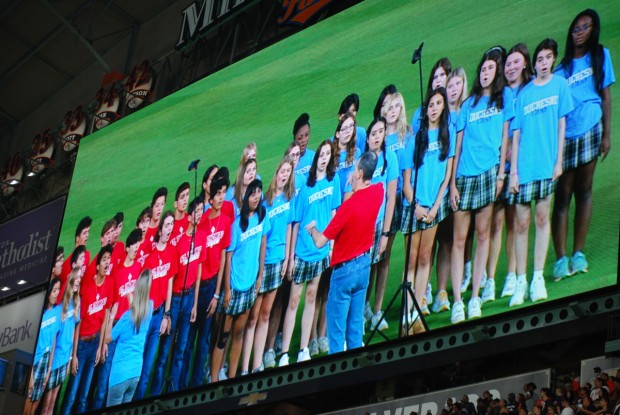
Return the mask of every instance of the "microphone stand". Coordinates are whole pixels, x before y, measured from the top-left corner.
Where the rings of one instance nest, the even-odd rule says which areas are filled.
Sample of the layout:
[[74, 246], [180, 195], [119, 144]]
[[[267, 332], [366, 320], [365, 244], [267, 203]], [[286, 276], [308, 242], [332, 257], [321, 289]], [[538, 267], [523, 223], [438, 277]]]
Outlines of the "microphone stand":
[[[190, 245], [187, 252], [187, 263], [185, 267], [184, 277], [180, 299], [180, 310], [182, 307], [186, 289], [185, 288], [191, 260], [191, 256], [195, 248], [196, 223], [194, 223], [191, 235]], [[194, 171], [194, 200], [196, 199], [197, 183], [197, 177], [198, 165], [201, 159], [196, 159], [191, 162], [188, 167], [188, 171]], [[163, 383], [159, 394], [161, 395], [166, 387], [168, 385], [168, 392], [176, 392], [171, 373]], [[179, 321], [177, 320], [176, 328], [178, 329]], [[200, 281], [196, 281], [196, 285], [200, 283]], [[171, 333], [172, 336], [175, 333]], [[183, 354], [184, 356], [185, 350]]]
[[[408, 232], [409, 236], [406, 246], [406, 252], [403, 276], [403, 280], [391, 299], [381, 316], [380, 321], [391, 308], [400, 294], [401, 296], [401, 310], [400, 314], [398, 336], [400, 337], [409, 334], [410, 329], [414, 326], [415, 322], [411, 320], [408, 310], [409, 298], [410, 296], [418, 315], [417, 320], [421, 321], [425, 331], [429, 331], [425, 322], [421, 317], [420, 309], [415, 299], [412, 283], [407, 279], [412, 240], [412, 233], [416, 198], [418, 178], [418, 166], [415, 167], [412, 204], [410, 212]], [[418, 48], [414, 51], [411, 63], [414, 64], [419, 63], [419, 74], [421, 111], [420, 115], [421, 119], [424, 110], [423, 105], [423, 97], [422, 50], [424, 43], [423, 41]], [[385, 334], [378, 330], [379, 323], [372, 330], [365, 344], [369, 344], [376, 333], [379, 333], [385, 340], [389, 340]]]

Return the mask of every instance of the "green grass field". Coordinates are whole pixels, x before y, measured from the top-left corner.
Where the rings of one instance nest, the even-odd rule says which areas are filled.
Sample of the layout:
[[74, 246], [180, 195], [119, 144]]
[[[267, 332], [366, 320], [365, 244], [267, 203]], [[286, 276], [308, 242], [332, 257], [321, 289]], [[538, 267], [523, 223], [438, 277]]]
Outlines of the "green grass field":
[[[82, 140], [59, 244], [71, 248], [77, 221], [87, 214], [94, 218], [88, 249], [94, 254], [99, 248], [99, 233], [104, 222], [118, 211], [124, 211], [126, 219], [122, 239], [126, 238], [140, 210], [147, 206], [155, 189], [164, 184], [174, 196], [175, 188], [183, 181], [193, 182], [193, 174], [186, 171], [189, 161], [200, 157], [199, 183], [205, 168], [212, 163], [228, 166], [234, 174], [243, 146], [250, 141], [258, 142], [259, 172], [267, 182], [291, 137], [292, 123], [301, 112], [311, 114], [312, 133], [310, 147], [314, 148], [324, 138], [331, 137], [336, 125], [336, 114], [341, 100], [352, 91], [359, 94], [361, 103], [358, 124], [366, 127], [371, 119], [372, 109], [381, 89], [389, 83], [395, 83], [406, 99], [408, 120], [419, 103], [418, 68], [410, 64], [412, 50], [425, 41], [423, 60], [424, 86], [433, 62], [448, 55], [454, 67], [463, 66], [467, 71], [471, 85], [477, 64], [483, 52], [491, 46], [500, 44], [507, 48], [518, 42], [526, 42], [532, 51], [540, 40], [550, 36], [558, 41], [562, 56], [568, 26], [574, 16], [584, 8], [595, 7], [602, 18], [602, 42], [609, 48], [616, 63], [620, 61], [620, 10], [614, 1], [597, 2], [552, 0], [543, 3], [531, 0], [500, 0], [493, 2], [474, 2], [390, 0], [368, 0], [188, 87]], [[618, 238], [620, 193], [614, 190], [620, 159], [620, 151], [615, 146], [608, 159], [597, 167], [594, 188], [594, 212], [587, 244], [590, 272], [557, 284], [547, 283], [550, 300], [614, 284], [617, 278]], [[399, 234], [395, 242], [385, 305], [400, 282], [405, 253], [402, 238]], [[483, 316], [508, 311], [507, 298], [483, 307]], [[449, 325], [449, 313], [430, 316], [427, 321], [431, 329]], [[397, 307], [388, 313], [389, 337], [395, 339], [399, 312]], [[612, 88], [614, 122], [619, 129], [619, 87]], [[501, 290], [506, 267], [503, 253], [498, 268], [497, 288]], [[551, 246], [545, 274], [550, 275], [555, 257]], [[291, 349], [294, 357], [300, 339], [296, 331]], [[168, 199], [167, 208], [173, 209], [173, 196]]]

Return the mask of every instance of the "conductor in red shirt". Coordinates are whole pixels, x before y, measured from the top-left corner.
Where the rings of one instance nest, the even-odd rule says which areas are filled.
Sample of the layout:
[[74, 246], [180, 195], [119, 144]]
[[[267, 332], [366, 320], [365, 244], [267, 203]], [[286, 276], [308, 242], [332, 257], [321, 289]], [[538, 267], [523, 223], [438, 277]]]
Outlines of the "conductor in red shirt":
[[317, 230], [313, 220], [306, 227], [316, 246], [320, 248], [330, 240], [334, 241], [333, 251], [330, 265], [333, 270], [331, 278], [326, 311], [329, 354], [343, 351], [346, 342], [348, 349], [362, 347], [363, 325], [363, 309], [366, 290], [369, 282], [370, 268], [370, 249], [373, 243], [375, 222], [384, 196], [383, 184], [370, 184], [377, 162], [377, 156], [369, 151], [360, 157], [351, 176], [353, 195], [342, 204], [323, 233]]

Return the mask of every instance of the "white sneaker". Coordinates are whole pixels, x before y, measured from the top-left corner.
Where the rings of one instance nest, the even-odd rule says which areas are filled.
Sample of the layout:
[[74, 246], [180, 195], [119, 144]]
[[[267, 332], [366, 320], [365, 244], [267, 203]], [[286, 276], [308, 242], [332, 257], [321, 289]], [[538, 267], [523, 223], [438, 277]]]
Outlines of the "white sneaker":
[[278, 367], [288, 366], [289, 364], [289, 358], [288, 353], [284, 353], [280, 358], [278, 365]]
[[329, 347], [328, 338], [326, 337], [320, 337], [318, 340], [318, 345], [320, 353], [328, 353], [329, 351]]
[[273, 349], [269, 349], [264, 355], [263, 361], [264, 367], [268, 368], [272, 368], [276, 366], [275, 357], [275, 352]]
[[299, 351], [297, 360], [298, 364], [300, 362], [311, 360], [310, 351], [309, 353], [309, 348], [305, 348]]
[[448, 297], [448, 293], [444, 290], [442, 290], [437, 293], [434, 302], [431, 308], [433, 313], [437, 313], [450, 310], [450, 302]]
[[378, 325], [377, 331], [382, 331], [388, 329], [388, 324], [383, 316], [383, 311], [378, 312], [372, 316], [371, 321], [371, 329], [373, 329]]
[[309, 345], [310, 356], [313, 357], [317, 356], [319, 353], [319, 346], [317, 340], [318, 339], [311, 339]]
[[545, 281], [543, 277], [539, 277], [533, 279], [530, 286], [530, 298], [532, 302], [536, 302], [542, 300], [547, 299], [547, 291], [545, 285]]
[[480, 297], [472, 297], [468, 303], [468, 319], [477, 318], [481, 317], [481, 309], [482, 301]]
[[456, 324], [464, 321], [465, 319], [465, 311], [463, 301], [462, 303], [462, 300], [458, 302], [454, 302], [452, 306], [451, 321], [452, 324]]
[[520, 281], [517, 279], [515, 291], [511, 298], [509, 302], [509, 306], [512, 307], [520, 305], [524, 303], [527, 292], [528, 285], [526, 280]]
[[503, 289], [501, 295], [502, 298], [513, 295], [515, 291], [517, 283], [517, 279], [516, 274], [511, 272], [506, 277]]
[[366, 322], [370, 321], [373, 315], [373, 313], [369, 302], [366, 302], [365, 305], [363, 315], [364, 318], [364, 322]]
[[484, 269], [483, 274], [481, 281], [481, 287], [484, 287], [488, 278], [486, 270], [485, 271]]
[[487, 302], [494, 301], [495, 299], [495, 280], [492, 278], [488, 278], [484, 286], [483, 292], [481, 298], [483, 304]]
[[471, 272], [469, 272], [465, 271], [463, 278], [463, 280], [461, 286], [461, 293], [463, 293], [467, 291], [471, 282], [472, 276]]
[[218, 380], [220, 381], [228, 379], [227, 377], [226, 370], [225, 368], [221, 368], [218, 373]]
[[433, 302], [432, 290], [432, 286], [430, 282], [429, 282], [427, 286], [426, 293], [425, 292], [426, 303], [430, 306]]

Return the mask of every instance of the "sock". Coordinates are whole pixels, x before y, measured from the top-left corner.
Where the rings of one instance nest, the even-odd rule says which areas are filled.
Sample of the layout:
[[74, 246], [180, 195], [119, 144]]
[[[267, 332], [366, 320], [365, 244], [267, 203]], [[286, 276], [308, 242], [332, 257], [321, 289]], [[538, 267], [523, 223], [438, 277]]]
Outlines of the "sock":
[[523, 283], [527, 284], [526, 274], [522, 274], [517, 276], [517, 283]]
[[533, 280], [538, 279], [542, 279], [544, 278], [543, 274], [543, 270], [535, 270], [533, 274]]
[[471, 261], [467, 261], [465, 264], [465, 274], [471, 274], [472, 269], [472, 265]]

